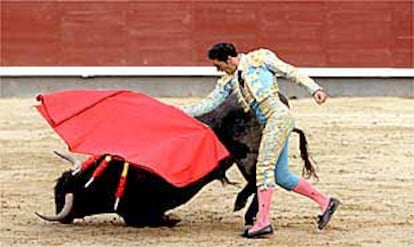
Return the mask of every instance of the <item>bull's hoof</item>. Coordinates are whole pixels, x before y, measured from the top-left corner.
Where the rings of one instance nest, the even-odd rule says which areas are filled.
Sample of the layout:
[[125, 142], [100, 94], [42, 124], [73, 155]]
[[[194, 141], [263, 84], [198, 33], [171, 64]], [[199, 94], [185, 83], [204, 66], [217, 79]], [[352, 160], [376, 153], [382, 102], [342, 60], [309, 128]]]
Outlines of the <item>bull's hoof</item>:
[[161, 226], [173, 227], [177, 225], [182, 219], [177, 215], [170, 213], [172, 214], [163, 215], [161, 218]]
[[248, 233], [248, 232], [253, 226], [253, 224], [249, 225], [251, 224], [247, 225], [245, 225], [243, 231], [241, 235], [243, 237], [247, 237]]

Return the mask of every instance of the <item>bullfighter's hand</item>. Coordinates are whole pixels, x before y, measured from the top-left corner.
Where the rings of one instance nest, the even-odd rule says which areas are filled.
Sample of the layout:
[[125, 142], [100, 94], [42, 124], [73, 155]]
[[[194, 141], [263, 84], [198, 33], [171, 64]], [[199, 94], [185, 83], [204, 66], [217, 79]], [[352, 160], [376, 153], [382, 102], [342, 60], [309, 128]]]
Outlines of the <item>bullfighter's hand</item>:
[[315, 100], [319, 105], [324, 103], [327, 100], [328, 96], [323, 90], [317, 90], [313, 95], [313, 97]]

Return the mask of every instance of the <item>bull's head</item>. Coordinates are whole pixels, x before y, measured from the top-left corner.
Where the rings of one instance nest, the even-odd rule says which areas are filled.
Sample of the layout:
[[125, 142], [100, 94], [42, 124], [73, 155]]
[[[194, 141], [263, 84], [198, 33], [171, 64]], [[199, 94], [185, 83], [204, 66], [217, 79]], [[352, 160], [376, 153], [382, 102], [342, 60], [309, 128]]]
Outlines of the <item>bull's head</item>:
[[90, 184], [92, 175], [96, 172], [104, 160], [104, 156], [99, 156], [89, 168], [84, 168], [85, 161], [82, 166], [81, 172], [75, 172], [77, 169], [64, 172], [60, 178], [58, 178], [55, 188], [55, 195], [56, 215], [52, 216], [47, 216], [37, 213], [36, 214], [41, 218], [48, 221], [58, 221], [62, 223], [72, 223], [74, 219], [96, 214], [107, 213], [117, 213], [122, 217], [127, 225], [140, 226], [174, 226], [180, 221], [177, 217], [163, 214], [168, 210], [176, 207], [188, 201], [206, 184], [215, 179], [221, 178], [225, 175], [222, 169], [228, 169], [233, 162], [227, 161], [222, 164], [220, 168], [216, 169], [196, 183], [193, 183], [185, 187], [178, 187], [174, 186], [159, 176], [143, 169], [134, 168], [129, 171], [130, 176], [123, 195], [118, 207], [116, 195], [119, 188], [120, 177], [123, 173], [124, 162], [120, 160], [116, 159], [111, 160], [99, 177]]
[[[36, 212], [36, 215], [45, 220], [50, 221], [58, 221], [62, 223], [72, 223], [75, 218], [82, 218], [87, 215], [113, 212], [114, 192], [117, 182], [109, 176], [104, 179], [105, 183], [97, 181], [86, 189], [85, 186], [91, 176], [92, 171], [87, 170], [81, 173], [77, 173], [79, 161], [69, 156], [58, 154], [58, 155], [74, 164], [74, 169], [64, 172], [60, 178], [58, 178], [55, 188], [55, 201], [56, 215], [50, 216], [43, 215]], [[117, 171], [112, 171], [113, 173], [117, 173]]]

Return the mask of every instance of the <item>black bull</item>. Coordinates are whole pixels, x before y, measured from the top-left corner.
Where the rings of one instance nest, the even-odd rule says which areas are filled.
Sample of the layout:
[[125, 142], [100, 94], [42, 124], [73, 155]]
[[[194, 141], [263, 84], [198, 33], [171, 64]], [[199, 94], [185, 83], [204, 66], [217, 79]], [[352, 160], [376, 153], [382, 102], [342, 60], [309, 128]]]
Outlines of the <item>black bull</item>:
[[[45, 216], [35, 213], [40, 217], [46, 220], [64, 223], [72, 223], [74, 219], [96, 214], [109, 213], [117, 213], [122, 217], [127, 225], [136, 226], [158, 226], [165, 225], [172, 226], [179, 222], [178, 218], [166, 215], [165, 212], [187, 202], [207, 184], [216, 179], [228, 182], [225, 173], [235, 162], [248, 183], [238, 195], [235, 203], [234, 210], [242, 209], [251, 195], [256, 193], [255, 178], [255, 167], [261, 135], [261, 127], [250, 113], [244, 113], [233, 94], [214, 111], [198, 118], [201, 121], [210, 126], [232, 155], [221, 162], [219, 167], [198, 181], [182, 188], [175, 187], [160, 177], [143, 169], [133, 167], [129, 172], [124, 194], [116, 210], [114, 210], [115, 193], [122, 170], [123, 162], [116, 160], [112, 160], [102, 175], [87, 188], [85, 186], [97, 165], [73, 176], [72, 171], [65, 171], [57, 181], [55, 188], [55, 202], [56, 216]], [[312, 165], [307, 157], [306, 138], [301, 130], [295, 128], [294, 132], [299, 133], [302, 159], [306, 162], [304, 170], [310, 175], [315, 174]], [[245, 215], [245, 224], [252, 224], [257, 212], [257, 198], [255, 195]], [[285, 104], [288, 104], [286, 98], [280, 95]], [[102, 160], [103, 156], [98, 159], [97, 164]]]

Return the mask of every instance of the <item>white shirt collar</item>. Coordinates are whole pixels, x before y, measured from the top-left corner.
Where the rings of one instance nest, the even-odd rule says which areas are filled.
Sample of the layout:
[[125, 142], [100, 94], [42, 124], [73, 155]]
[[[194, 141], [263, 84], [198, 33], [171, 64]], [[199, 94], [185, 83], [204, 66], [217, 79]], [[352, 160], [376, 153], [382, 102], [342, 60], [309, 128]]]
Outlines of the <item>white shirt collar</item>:
[[239, 53], [239, 63], [237, 67], [237, 70], [242, 70], [243, 65], [246, 63], [246, 55], [243, 53]]

